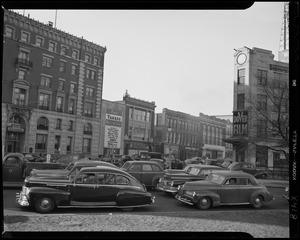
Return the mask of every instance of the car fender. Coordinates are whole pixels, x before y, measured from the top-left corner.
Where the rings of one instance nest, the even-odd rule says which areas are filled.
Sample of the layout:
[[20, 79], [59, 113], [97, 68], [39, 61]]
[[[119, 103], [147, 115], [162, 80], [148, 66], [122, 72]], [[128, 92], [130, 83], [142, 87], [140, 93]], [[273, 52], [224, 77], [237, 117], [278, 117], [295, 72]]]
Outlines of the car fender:
[[136, 189], [125, 189], [120, 191], [119, 191], [116, 197], [116, 202], [117, 206], [124, 206], [141, 205], [150, 204], [151, 202], [151, 193]]
[[67, 191], [64, 191], [59, 189], [44, 187], [32, 187], [31, 186], [29, 195], [30, 197], [30, 202], [33, 203], [37, 200], [37, 198], [43, 195], [48, 195], [52, 197], [55, 201], [57, 206], [58, 205], [62, 205], [65, 203], [63, 202], [68, 202], [70, 195], [71, 194]]
[[152, 187], [154, 185], [155, 181], [158, 181], [159, 183], [159, 179], [163, 177], [163, 175], [157, 175], [153, 177], [152, 182]]
[[194, 204], [196, 204], [202, 196], [203, 197], [209, 197], [212, 201], [212, 206], [219, 206], [220, 204], [220, 197], [217, 193], [210, 191], [199, 191], [201, 192], [196, 192], [196, 194], [193, 199]]

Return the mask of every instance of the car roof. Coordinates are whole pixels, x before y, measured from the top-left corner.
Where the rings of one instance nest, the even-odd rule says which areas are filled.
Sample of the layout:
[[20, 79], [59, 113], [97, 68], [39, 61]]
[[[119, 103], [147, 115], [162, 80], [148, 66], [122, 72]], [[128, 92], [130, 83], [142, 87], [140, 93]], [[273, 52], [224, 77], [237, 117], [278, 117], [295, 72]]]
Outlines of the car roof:
[[96, 167], [85, 167], [80, 170], [81, 174], [83, 172], [102, 172], [104, 169], [104, 171], [108, 171], [112, 173], [119, 174], [117, 173], [121, 173], [132, 178], [132, 175], [131, 175], [125, 171], [120, 169], [121, 168], [116, 168], [105, 166], [98, 166]]
[[254, 176], [245, 172], [239, 171], [238, 171], [223, 170], [216, 172], [213, 173], [215, 174], [222, 175], [224, 177], [246, 177], [255, 178]]
[[193, 167], [200, 168], [208, 168], [212, 169], [210, 168], [219, 169], [225, 169], [219, 166], [211, 165], [196, 164], [195, 163]]
[[23, 157], [25, 156], [21, 153], [8, 153], [3, 157], [12, 156], [10, 155], [16, 156]]
[[93, 165], [98, 166], [96, 165], [108, 166], [115, 167], [115, 165], [113, 165], [113, 164], [101, 161], [85, 160], [81, 160], [74, 162], [75, 167], [76, 166], [85, 165], [95, 166]]

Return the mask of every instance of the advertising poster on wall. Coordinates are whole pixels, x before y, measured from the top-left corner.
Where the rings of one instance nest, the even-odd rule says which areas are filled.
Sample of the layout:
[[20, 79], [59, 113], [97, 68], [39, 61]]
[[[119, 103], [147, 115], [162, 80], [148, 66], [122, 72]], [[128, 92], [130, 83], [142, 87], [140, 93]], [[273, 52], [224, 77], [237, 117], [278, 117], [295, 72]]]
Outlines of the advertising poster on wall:
[[120, 148], [121, 146], [121, 136], [122, 116], [122, 112], [108, 109], [106, 113], [105, 126], [105, 130], [104, 147], [107, 148]]

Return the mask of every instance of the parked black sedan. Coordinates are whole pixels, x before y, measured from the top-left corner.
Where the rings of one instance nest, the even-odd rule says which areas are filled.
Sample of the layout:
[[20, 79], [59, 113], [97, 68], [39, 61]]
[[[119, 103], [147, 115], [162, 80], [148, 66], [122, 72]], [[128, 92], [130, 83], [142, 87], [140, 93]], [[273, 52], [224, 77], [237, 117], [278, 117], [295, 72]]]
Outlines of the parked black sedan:
[[238, 171], [230, 171], [224, 170], [216, 172], [210, 174], [205, 180], [199, 181], [187, 182], [183, 185], [179, 187], [176, 197], [178, 200], [187, 204], [197, 206], [200, 210], [205, 210], [213, 206], [227, 205], [248, 204], [252, 205], [256, 209], [262, 207], [264, 203], [275, 199], [265, 186], [258, 181], [254, 176], [244, 172]]
[[257, 169], [252, 163], [248, 162], [233, 162], [233, 163], [229, 165], [228, 169], [231, 171], [242, 171], [250, 174], [256, 177], [257, 178], [265, 179], [266, 178], [270, 175], [271, 172], [268, 170]]
[[118, 168], [106, 167], [100, 166], [102, 167], [94, 167], [82, 168], [78, 174], [71, 180], [67, 179], [46, 179], [31, 177], [27, 178], [22, 188], [22, 190], [17, 196], [17, 202], [19, 205], [24, 207], [33, 206], [38, 213], [49, 213], [56, 207], [78, 207], [101, 208], [105, 207], [118, 208], [130, 210], [136, 207], [148, 206], [154, 203], [154, 197], [151, 193], [147, 192], [146, 188], [136, 179], [126, 172]]
[[176, 193], [178, 190], [178, 186], [183, 184], [188, 181], [192, 181], [203, 180], [212, 172], [223, 170], [223, 168], [217, 166], [209, 165], [200, 165], [202, 164], [196, 165], [196, 164], [188, 171], [190, 172], [174, 172], [168, 173], [166, 172], [162, 178], [160, 178], [158, 186], [157, 184], [157, 189], [167, 193]]

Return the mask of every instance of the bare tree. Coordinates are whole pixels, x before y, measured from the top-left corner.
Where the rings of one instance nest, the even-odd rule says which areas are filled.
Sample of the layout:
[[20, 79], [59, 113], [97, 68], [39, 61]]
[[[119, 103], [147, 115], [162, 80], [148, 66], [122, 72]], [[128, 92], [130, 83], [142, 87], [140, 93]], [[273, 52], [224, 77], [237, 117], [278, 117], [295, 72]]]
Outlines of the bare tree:
[[273, 150], [284, 154], [286, 160], [288, 160], [289, 138], [289, 89], [286, 81], [273, 80], [268, 82], [266, 81], [258, 85], [256, 91], [249, 94], [245, 101], [251, 111], [252, 126], [254, 127], [249, 132], [250, 142], [258, 146], [263, 146]]

